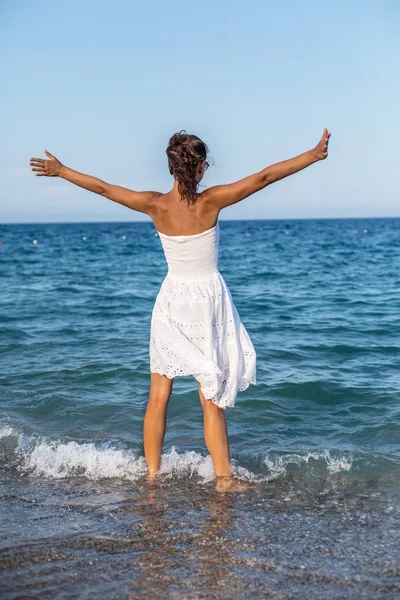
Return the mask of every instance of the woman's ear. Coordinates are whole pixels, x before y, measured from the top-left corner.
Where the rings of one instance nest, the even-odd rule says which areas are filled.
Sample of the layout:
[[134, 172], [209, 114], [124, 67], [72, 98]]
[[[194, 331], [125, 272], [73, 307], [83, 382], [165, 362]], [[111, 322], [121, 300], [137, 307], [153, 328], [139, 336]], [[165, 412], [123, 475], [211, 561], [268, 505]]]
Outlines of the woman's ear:
[[196, 171], [196, 176], [197, 182], [201, 181], [204, 175], [204, 161], [200, 161], [197, 166]]

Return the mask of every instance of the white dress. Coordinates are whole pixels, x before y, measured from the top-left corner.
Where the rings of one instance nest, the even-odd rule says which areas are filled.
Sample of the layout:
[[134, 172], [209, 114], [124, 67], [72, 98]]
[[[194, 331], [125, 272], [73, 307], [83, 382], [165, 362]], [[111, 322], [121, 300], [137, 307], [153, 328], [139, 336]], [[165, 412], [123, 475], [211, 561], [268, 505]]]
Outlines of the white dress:
[[230, 292], [218, 268], [219, 232], [219, 222], [215, 226], [199, 234], [171, 236], [158, 232], [168, 265], [168, 272], [158, 293], [152, 313], [150, 339], [150, 371], [165, 375], [169, 378], [191, 375], [199, 382], [205, 398], [211, 400], [221, 408], [234, 407], [237, 391], [243, 391], [251, 384], [256, 384], [256, 351], [233, 303]]

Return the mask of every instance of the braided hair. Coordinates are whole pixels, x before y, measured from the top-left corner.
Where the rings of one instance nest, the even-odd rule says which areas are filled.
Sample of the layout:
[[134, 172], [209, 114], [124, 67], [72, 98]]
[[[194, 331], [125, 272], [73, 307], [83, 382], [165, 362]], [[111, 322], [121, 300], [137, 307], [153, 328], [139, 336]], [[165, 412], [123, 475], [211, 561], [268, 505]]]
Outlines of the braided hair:
[[208, 149], [207, 145], [198, 137], [194, 135], [187, 134], [185, 130], [182, 130], [178, 133], [176, 133], [170, 138], [168, 147], [166, 151], [168, 158], [168, 164], [170, 172], [178, 181], [178, 190], [182, 198], [187, 200], [188, 204], [194, 204], [197, 199], [197, 193], [198, 183], [196, 180], [196, 171], [199, 163], [206, 160]]

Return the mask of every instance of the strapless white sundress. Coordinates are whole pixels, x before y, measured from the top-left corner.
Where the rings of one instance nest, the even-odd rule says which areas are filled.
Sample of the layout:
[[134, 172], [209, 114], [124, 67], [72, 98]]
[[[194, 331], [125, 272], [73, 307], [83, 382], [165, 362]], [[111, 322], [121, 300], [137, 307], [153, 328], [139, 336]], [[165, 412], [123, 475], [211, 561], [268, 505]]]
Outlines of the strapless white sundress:
[[218, 256], [220, 231], [218, 221], [215, 226], [199, 234], [171, 236], [158, 232], [168, 265], [168, 272], [157, 295], [152, 313], [150, 339], [150, 371], [165, 375], [169, 378], [192, 375], [200, 384], [204, 397], [222, 408], [233, 407], [238, 391], [243, 391], [251, 384], [256, 385], [256, 351], [234, 304], [229, 290], [218, 268]]

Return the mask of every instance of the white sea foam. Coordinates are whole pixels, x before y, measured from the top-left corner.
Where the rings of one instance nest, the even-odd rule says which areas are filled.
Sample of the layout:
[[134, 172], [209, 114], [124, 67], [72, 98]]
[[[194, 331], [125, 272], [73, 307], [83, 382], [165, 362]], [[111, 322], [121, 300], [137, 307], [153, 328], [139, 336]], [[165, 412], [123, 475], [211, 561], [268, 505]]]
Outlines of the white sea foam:
[[[82, 476], [92, 480], [107, 478], [118, 478], [123, 480], [134, 481], [142, 477], [147, 471], [145, 457], [132, 449], [123, 449], [113, 446], [111, 442], [100, 444], [69, 441], [52, 440], [45, 436], [35, 436], [23, 434], [7, 423], [2, 423], [0, 427], [0, 440], [3, 459], [10, 453], [10, 463], [15, 464], [19, 471], [28, 475], [53, 479], [61, 479], [73, 476]], [[257, 474], [233, 461], [233, 473], [241, 479], [252, 481], [268, 481], [286, 475], [289, 469], [306, 465], [320, 472], [325, 469], [331, 474], [351, 470], [354, 459], [351, 453], [322, 450], [312, 452], [280, 454], [272, 452], [266, 454], [263, 461], [269, 472], [267, 476], [263, 474]], [[184, 478], [196, 475], [205, 483], [213, 480], [215, 476], [211, 457], [195, 451], [179, 451], [173, 446], [170, 451], [162, 455], [159, 474], [165, 477]]]
[[118, 478], [130, 480], [136, 480], [146, 472], [144, 457], [138, 457], [131, 451], [122, 450], [113, 448], [98, 448], [92, 443], [81, 443], [73, 442], [63, 443], [41, 442], [30, 451], [24, 454], [25, 459], [20, 468], [32, 475], [43, 476], [49, 478], [60, 479], [76, 475], [80, 475], [95, 480], [106, 478]]
[[0, 439], [3, 438], [17, 435], [17, 432], [11, 427], [7, 425], [1, 425], [0, 428]]
[[353, 458], [350, 453], [337, 456], [332, 455], [329, 450], [324, 450], [315, 452], [307, 452], [303, 454], [291, 453], [283, 455], [275, 455], [267, 454], [264, 459], [264, 463], [268, 468], [271, 474], [270, 479], [275, 479], [287, 473], [288, 468], [292, 465], [299, 466], [303, 464], [310, 465], [310, 461], [322, 461], [329, 473], [336, 473], [342, 471], [349, 471], [353, 463]]
[[[145, 475], [147, 470], [145, 457], [130, 449], [121, 449], [114, 447], [111, 443], [99, 444], [70, 441], [65, 443], [59, 440], [52, 440], [45, 436], [32, 436], [21, 433], [11, 426], [3, 423], [0, 427], [0, 439], [3, 455], [10, 453], [10, 463], [15, 464], [19, 471], [28, 475], [53, 479], [62, 479], [73, 476], [83, 476], [92, 480], [98, 480], [104, 478], [117, 478], [125, 480], [134, 481]], [[170, 451], [162, 455], [159, 475], [179, 478], [184, 478], [198, 475], [204, 484], [215, 478], [212, 460], [209, 454], [205, 456], [195, 451], [188, 451], [178, 452], [175, 446]], [[244, 479], [254, 479], [254, 474], [242, 467], [233, 465], [233, 469], [236, 475]]]
[[176, 451], [175, 447], [172, 447], [170, 453], [163, 454], [160, 469], [160, 474], [176, 475], [179, 477], [197, 474], [206, 482], [214, 479], [214, 470], [211, 457], [209, 456], [204, 456], [194, 451], [187, 451], [180, 454]]
[[[26, 454], [22, 469], [33, 475], [57, 479], [78, 475], [94, 480], [105, 478], [119, 478], [125, 480], [134, 481], [145, 475], [147, 469], [144, 456], [139, 456], [132, 450], [122, 450], [114, 448], [100, 448], [91, 443], [83, 443], [69, 442], [65, 444], [61, 443], [47, 443], [41, 442], [31, 452]], [[212, 480], [214, 476], [213, 467], [210, 457], [205, 457], [194, 451], [179, 453], [173, 447], [170, 452], [163, 454], [159, 474], [181, 477], [197, 474], [206, 481]]]

